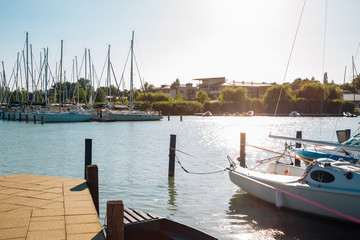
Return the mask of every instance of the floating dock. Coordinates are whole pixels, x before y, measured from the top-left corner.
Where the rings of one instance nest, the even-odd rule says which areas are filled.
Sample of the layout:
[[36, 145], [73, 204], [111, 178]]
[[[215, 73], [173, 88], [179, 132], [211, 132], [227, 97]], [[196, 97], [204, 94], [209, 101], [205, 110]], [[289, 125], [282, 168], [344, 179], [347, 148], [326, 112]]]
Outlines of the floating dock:
[[35, 240], [50, 239], [55, 240], [60, 239], [62, 240], [105, 239], [95, 206], [85, 180], [78, 179], [44, 176], [23, 174], [0, 176], [0, 239]]

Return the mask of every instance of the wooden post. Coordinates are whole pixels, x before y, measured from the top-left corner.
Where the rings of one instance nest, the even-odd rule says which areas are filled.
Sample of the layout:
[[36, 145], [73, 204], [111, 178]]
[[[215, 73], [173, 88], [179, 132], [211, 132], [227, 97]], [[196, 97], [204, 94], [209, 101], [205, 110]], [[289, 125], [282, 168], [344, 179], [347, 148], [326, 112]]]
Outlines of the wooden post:
[[87, 165], [91, 165], [92, 163], [92, 139], [85, 139], [85, 168], [84, 179], [86, 179], [86, 169]]
[[[297, 131], [296, 134], [296, 138], [302, 139], [302, 131]], [[295, 166], [300, 166], [301, 164], [300, 160], [299, 159], [295, 159]], [[302, 143], [296, 142], [296, 146], [294, 147], [298, 148], [301, 148], [301, 144]]]
[[246, 133], [240, 133], [240, 166], [242, 167], [246, 167], [246, 159], [245, 161], [246, 153], [246, 149], [245, 151], [246, 143]]
[[11, 119], [11, 115], [9, 113], [8, 115], [8, 121], [12, 120]]
[[25, 118], [26, 123], [28, 123], [29, 118], [28, 117], [28, 113], [27, 115], [26, 113]]
[[180, 116], [180, 121], [182, 121], [182, 113]]
[[34, 124], [36, 124], [36, 115], [34, 114], [33, 116]]
[[168, 115], [168, 121], [170, 121], [170, 115]]
[[44, 124], [44, 116], [41, 116], [41, 124]]
[[175, 166], [175, 157], [176, 139], [176, 135], [172, 134], [170, 136], [170, 143], [169, 160], [169, 164], [168, 175], [169, 177], [173, 177], [174, 176]]
[[119, 200], [121, 201], [108, 201], [107, 204], [107, 212], [106, 216], [107, 218], [106, 239], [109, 240], [124, 240], [124, 208], [123, 201]]
[[19, 121], [21, 122], [22, 121], [21, 112], [19, 114]]
[[98, 169], [97, 165], [88, 165], [86, 168], [86, 179], [87, 183], [91, 196], [93, 200], [94, 205], [99, 217], [99, 196], [98, 177]]
[[15, 111], [13, 115], [14, 119], [12, 120], [16, 121], [16, 115]]

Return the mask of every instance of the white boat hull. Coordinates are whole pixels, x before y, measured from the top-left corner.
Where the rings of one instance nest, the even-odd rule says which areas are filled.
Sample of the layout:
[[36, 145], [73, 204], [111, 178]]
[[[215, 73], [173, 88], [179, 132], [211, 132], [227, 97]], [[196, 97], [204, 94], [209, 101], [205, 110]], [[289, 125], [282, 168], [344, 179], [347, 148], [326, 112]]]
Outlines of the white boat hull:
[[[250, 194], [260, 199], [274, 204], [278, 206], [327, 217], [336, 218], [342, 220], [351, 221], [348, 216], [360, 219], [360, 209], [358, 206], [360, 199], [360, 195], [358, 192], [348, 191], [337, 191], [325, 190], [322, 188], [315, 188], [296, 180], [296, 177], [275, 175], [273, 180], [271, 174], [268, 174], [250, 171], [246, 169], [241, 169], [241, 171], [229, 171], [229, 175], [232, 182]], [[294, 195], [291, 196], [274, 189], [274, 187]], [[321, 205], [323, 207], [319, 207], [317, 204]]]
[[79, 113], [75, 111], [71, 112], [51, 112], [39, 113], [35, 113], [35, 114], [37, 121], [41, 121], [42, 116], [43, 118], [44, 123], [52, 123], [71, 122], [85, 122], [94, 120], [92, 114], [86, 113]]

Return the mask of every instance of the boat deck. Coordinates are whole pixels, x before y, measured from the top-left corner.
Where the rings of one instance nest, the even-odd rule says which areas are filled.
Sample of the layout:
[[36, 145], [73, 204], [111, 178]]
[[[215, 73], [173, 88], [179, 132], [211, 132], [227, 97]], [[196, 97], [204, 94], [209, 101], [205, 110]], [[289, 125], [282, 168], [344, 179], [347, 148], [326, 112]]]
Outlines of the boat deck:
[[0, 239], [21, 239], [25, 240], [60, 239], [75, 240], [90, 239], [105, 239], [103, 234], [101, 225], [87, 185], [85, 180], [24, 174], [0, 176]]

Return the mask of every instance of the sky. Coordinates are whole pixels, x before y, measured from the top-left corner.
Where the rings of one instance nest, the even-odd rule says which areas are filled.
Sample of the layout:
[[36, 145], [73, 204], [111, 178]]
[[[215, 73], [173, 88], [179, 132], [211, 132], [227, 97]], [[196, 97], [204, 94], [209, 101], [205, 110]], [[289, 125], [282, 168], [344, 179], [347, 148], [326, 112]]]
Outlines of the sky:
[[[73, 60], [77, 56], [80, 65], [85, 49], [90, 49], [96, 75], [100, 78], [107, 54], [109, 45], [111, 45], [111, 60], [118, 81], [122, 74], [130, 47], [131, 31], [135, 31], [134, 50], [139, 70], [134, 79], [134, 87], [140, 87], [139, 74], [143, 80], [157, 87], [164, 84], [170, 84], [177, 79], [182, 83], [198, 83], [195, 78], [224, 77], [230, 81], [235, 81], [276, 83], [291, 82], [297, 78], [312, 78], [322, 80], [323, 73], [327, 71], [329, 80], [339, 84], [351, 81], [352, 71], [352, 58], [354, 57], [356, 67], [360, 68], [358, 52], [360, 40], [360, 29], [358, 25], [360, 21], [360, 1], [352, 0], [317, 0], [307, 1], [303, 12], [293, 50], [291, 51], [303, 6], [304, 0], [127, 0], [0, 0], [0, 61], [4, 62], [7, 82], [15, 65], [18, 52], [24, 49], [26, 32], [28, 32], [36, 64], [40, 65], [40, 53], [48, 46], [50, 67], [54, 72], [56, 64], [60, 62], [60, 41], [64, 41], [63, 69], [67, 71], [66, 78], [71, 79]], [[105, 72], [100, 80], [100, 85], [105, 86]]]

